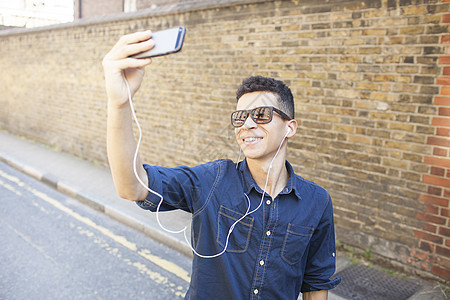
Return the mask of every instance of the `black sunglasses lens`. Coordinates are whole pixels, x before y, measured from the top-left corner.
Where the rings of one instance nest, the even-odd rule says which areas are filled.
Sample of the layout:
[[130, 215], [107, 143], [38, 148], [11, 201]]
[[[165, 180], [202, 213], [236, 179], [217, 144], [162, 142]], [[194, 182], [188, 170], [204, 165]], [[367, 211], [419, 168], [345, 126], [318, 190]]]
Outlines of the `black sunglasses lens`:
[[247, 118], [248, 114], [245, 110], [240, 110], [242, 111], [237, 111], [233, 112], [231, 116], [232, 124], [234, 127], [238, 127], [242, 126], [245, 122]]
[[259, 107], [257, 108], [256, 108], [251, 112], [253, 120], [258, 124], [262, 124], [269, 123], [272, 119], [272, 109], [271, 111], [270, 107]]

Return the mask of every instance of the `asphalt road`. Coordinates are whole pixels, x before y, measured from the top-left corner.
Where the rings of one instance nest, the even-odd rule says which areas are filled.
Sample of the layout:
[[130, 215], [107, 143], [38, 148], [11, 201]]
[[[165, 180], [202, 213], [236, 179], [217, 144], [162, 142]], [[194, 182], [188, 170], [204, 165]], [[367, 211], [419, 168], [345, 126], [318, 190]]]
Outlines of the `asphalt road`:
[[187, 290], [191, 267], [191, 260], [183, 255], [152, 240], [143, 234], [120, 223], [33, 179], [0, 162], [0, 299], [178, 299], [183, 297]]

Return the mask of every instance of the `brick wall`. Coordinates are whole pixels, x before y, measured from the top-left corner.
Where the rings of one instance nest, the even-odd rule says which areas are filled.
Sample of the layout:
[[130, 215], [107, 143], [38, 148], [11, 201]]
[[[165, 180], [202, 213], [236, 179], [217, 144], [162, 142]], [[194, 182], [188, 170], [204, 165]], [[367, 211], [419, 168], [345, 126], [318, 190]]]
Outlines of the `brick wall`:
[[7, 31], [0, 34], [0, 63], [3, 75], [0, 85], [0, 127], [101, 164], [106, 164], [105, 141], [106, 100], [101, 64], [102, 57], [122, 34], [149, 28], [157, 29], [184, 24], [188, 31], [183, 51], [179, 54], [155, 59], [135, 100], [136, 110], [145, 134], [141, 153], [145, 161], [166, 166], [191, 165], [218, 158], [237, 159], [238, 154], [229, 120], [229, 112], [235, 108], [234, 92], [240, 82], [249, 75], [260, 74], [282, 79], [291, 86], [296, 102], [297, 119], [302, 123], [297, 134], [290, 142], [289, 158], [297, 173], [326, 187], [334, 198], [337, 238], [343, 243], [356, 246], [407, 270], [444, 279], [450, 279], [449, 194], [449, 126], [449, 2], [441, 0], [365, 0], [297, 1], [244, 1], [232, 4], [190, 9], [186, 1], [179, 12], [176, 6], [161, 7], [145, 14], [140, 12], [117, 18], [107, 18], [26, 31]]

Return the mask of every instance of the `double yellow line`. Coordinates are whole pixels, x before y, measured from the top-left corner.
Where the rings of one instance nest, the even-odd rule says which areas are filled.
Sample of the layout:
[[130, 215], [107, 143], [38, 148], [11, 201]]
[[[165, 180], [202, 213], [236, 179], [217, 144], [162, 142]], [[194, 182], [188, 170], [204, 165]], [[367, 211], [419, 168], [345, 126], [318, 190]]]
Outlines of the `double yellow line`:
[[[138, 248], [136, 244], [127, 240], [126, 237], [118, 235], [107, 228], [97, 224], [90, 219], [82, 216], [59, 202], [48, 195], [29, 186], [16, 177], [8, 174], [1, 170], [0, 171], [0, 176], [15, 184], [20, 187], [25, 189], [32, 194], [40, 199], [41, 199], [63, 212], [86, 225], [98, 231], [121, 245], [134, 252], [161, 268], [188, 282], [190, 282], [189, 272], [172, 262], [158, 256], [152, 254], [148, 249]], [[18, 195], [22, 194], [11, 185], [0, 180], [0, 185]]]

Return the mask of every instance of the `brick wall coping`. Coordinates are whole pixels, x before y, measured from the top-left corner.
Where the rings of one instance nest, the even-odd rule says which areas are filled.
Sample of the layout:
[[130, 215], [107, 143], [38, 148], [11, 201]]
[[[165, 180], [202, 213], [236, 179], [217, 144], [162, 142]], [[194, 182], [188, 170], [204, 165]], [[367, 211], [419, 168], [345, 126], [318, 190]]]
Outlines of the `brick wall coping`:
[[[219, 8], [237, 5], [257, 4], [260, 3], [273, 2], [276, 0], [220, 0], [218, 1], [210, 0], [207, 2], [192, 2], [164, 5], [159, 5], [155, 7], [128, 13], [121, 13], [85, 19], [79, 19], [72, 22], [51, 25], [47, 26], [32, 28], [16, 28], [0, 30], [0, 36], [5, 36], [39, 32], [43, 31], [64, 29], [74, 27], [88, 26], [92, 25], [117, 21], [123, 21], [136, 19], [155, 16], [163, 16], [173, 14], [181, 14], [187, 12], [193, 12]], [[326, 0], [318, 0], [321, 1], [326, 2]]]

